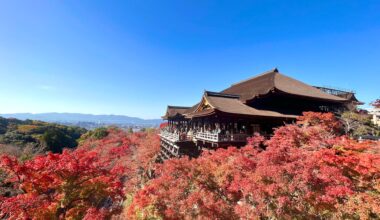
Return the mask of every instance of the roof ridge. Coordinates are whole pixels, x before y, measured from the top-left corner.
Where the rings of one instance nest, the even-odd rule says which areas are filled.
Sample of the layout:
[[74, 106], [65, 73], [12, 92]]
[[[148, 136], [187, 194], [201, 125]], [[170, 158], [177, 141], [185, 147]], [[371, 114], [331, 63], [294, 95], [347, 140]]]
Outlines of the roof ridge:
[[262, 73], [249, 78], [244, 80], [242, 80], [238, 82], [231, 84], [231, 86], [229, 87], [235, 86], [235, 85], [243, 83], [251, 80], [262, 76], [267, 74], [274, 73], [279, 73], [279, 70], [276, 68], [269, 70]]
[[180, 108], [187, 109], [192, 107], [182, 106], [173, 106], [169, 105], [166, 107], [171, 108]]
[[234, 98], [239, 99], [240, 97], [240, 95], [232, 94], [228, 94], [219, 92], [205, 91], [205, 94], [208, 96], [224, 97], [227, 98]]

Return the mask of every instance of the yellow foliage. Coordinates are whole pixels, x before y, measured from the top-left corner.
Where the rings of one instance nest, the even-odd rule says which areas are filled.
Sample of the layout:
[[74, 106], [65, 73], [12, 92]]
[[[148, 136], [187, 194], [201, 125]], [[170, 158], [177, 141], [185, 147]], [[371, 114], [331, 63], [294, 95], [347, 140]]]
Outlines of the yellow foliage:
[[22, 133], [31, 133], [36, 132], [34, 131], [40, 127], [37, 125], [18, 125], [18, 126], [17, 130]]

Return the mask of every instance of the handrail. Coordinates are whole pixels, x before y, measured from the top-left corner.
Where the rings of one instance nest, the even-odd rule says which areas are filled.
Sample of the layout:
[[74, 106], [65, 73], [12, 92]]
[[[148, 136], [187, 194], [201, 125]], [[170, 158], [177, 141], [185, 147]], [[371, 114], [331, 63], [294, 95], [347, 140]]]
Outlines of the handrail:
[[246, 142], [248, 135], [246, 134], [222, 134], [218, 133], [202, 132], [197, 132], [195, 136], [196, 139], [205, 140], [215, 142]]
[[206, 132], [198, 132], [194, 134], [190, 135], [188, 135], [185, 133], [173, 133], [166, 131], [161, 131], [160, 135], [165, 138], [171, 141], [172, 142], [182, 141], [201, 140], [205, 140], [213, 142], [246, 142], [248, 135], [246, 134], [242, 134], [238, 133], [234, 134], [225, 134]]
[[163, 137], [170, 140], [170, 141], [174, 142], [181, 141], [185, 141], [190, 139], [188, 138], [192, 138], [187, 136], [186, 133], [173, 133], [166, 131], [162, 131], [161, 130], [160, 135]]

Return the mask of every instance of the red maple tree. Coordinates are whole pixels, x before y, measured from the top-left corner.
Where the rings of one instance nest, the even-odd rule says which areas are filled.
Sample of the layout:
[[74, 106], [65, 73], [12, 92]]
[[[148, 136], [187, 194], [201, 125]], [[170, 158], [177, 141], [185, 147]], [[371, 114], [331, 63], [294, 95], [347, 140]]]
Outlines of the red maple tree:
[[164, 122], [160, 124], [159, 127], [161, 129], [166, 128], [168, 126], [168, 122]]
[[105, 150], [91, 149], [64, 150], [62, 154], [57, 154], [49, 153], [43, 156], [38, 156], [31, 160], [21, 163], [15, 158], [6, 155], [1, 157], [0, 162], [0, 168], [8, 174], [7, 181], [15, 186], [21, 193], [13, 197], [3, 198], [0, 204], [0, 216], [10, 219], [54, 219], [77, 218], [88, 218], [98, 216], [98, 218], [104, 218], [120, 211], [120, 205], [124, 198], [123, 183], [123, 178], [128, 168], [122, 164], [117, 162], [120, 158], [126, 155], [128, 151], [128, 145], [123, 144]]
[[376, 100], [372, 102], [371, 101], [371, 105], [375, 107], [376, 108], [380, 108], [380, 99], [378, 99]]
[[98, 152], [109, 152], [115, 149], [119, 146], [128, 145], [128, 153], [121, 156], [114, 162], [128, 167], [128, 172], [124, 173], [125, 179], [125, 192], [126, 196], [131, 196], [136, 190], [140, 189], [143, 184], [150, 179], [153, 178], [153, 167], [155, 163], [157, 154], [160, 150], [160, 140], [157, 134], [157, 131], [153, 129], [145, 132], [138, 132], [130, 133], [118, 128], [109, 128], [107, 136], [100, 139], [90, 137], [82, 141], [78, 149], [89, 150], [95, 150]]

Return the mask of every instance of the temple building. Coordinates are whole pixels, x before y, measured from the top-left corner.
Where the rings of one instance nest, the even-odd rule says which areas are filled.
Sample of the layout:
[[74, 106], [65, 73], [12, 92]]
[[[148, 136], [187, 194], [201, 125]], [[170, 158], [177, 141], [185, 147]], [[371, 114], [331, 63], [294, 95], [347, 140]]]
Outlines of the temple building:
[[166, 113], [162, 118], [168, 121], [168, 126], [161, 130], [161, 151], [160, 155], [163, 160], [184, 155], [195, 157], [204, 149], [214, 149], [219, 147], [236, 146], [245, 146], [248, 137], [256, 133], [269, 137], [272, 133], [274, 128], [293, 121], [305, 111], [328, 112], [340, 112], [362, 103], [357, 100], [354, 93], [328, 88], [311, 86], [282, 74], [276, 68], [267, 72], [243, 81], [233, 84], [228, 88], [220, 92], [205, 91], [197, 104], [188, 107], [176, 106], [168, 106]]

